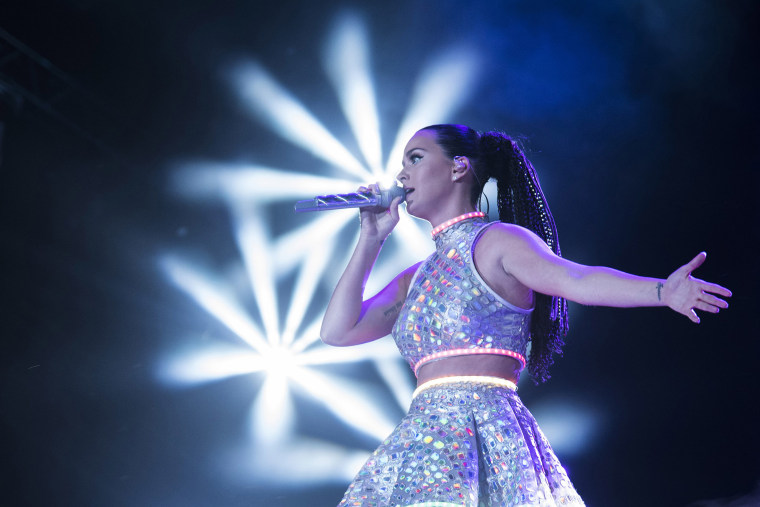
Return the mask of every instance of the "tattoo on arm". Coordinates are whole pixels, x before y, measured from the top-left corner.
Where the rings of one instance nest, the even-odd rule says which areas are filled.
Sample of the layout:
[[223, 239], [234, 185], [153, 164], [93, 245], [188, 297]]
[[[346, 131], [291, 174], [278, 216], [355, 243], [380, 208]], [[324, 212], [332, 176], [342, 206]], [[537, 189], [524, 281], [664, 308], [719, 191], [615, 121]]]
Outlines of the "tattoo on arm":
[[400, 309], [403, 304], [402, 302], [397, 302], [392, 306], [385, 310], [383, 314], [385, 317], [389, 317], [395, 313]]
[[658, 301], [661, 301], [661, 291], [664, 286], [664, 284], [660, 282], [658, 282], [656, 286], [657, 292]]

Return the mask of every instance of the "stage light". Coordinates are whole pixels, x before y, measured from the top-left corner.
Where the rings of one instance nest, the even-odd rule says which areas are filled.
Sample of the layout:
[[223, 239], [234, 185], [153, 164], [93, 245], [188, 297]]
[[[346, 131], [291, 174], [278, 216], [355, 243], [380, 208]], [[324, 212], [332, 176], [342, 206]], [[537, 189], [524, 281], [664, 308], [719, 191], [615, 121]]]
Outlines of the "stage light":
[[[309, 481], [346, 480], [369, 454], [342, 445], [344, 433], [331, 442], [304, 438], [297, 430], [301, 414], [294, 395], [305, 396], [327, 409], [339, 424], [363, 434], [369, 450], [392, 430], [396, 414], [405, 411], [411, 398], [412, 378], [389, 338], [357, 347], [335, 348], [320, 344], [318, 332], [322, 315], [306, 323], [308, 309], [327, 301], [316, 300], [323, 283], [333, 284], [355, 244], [339, 244], [349, 226], [358, 234], [356, 212], [348, 210], [303, 216], [303, 225], [272, 234], [268, 214], [271, 205], [324, 194], [353, 191], [357, 186], [379, 180], [388, 186], [400, 168], [403, 143], [422, 125], [444, 122], [471, 91], [471, 78], [451, 79], [451, 75], [474, 76], [477, 65], [476, 54], [461, 49], [446, 51], [422, 71], [407, 114], [395, 137], [396, 142], [383, 171], [380, 125], [370, 67], [368, 36], [358, 17], [347, 15], [339, 18], [324, 50], [326, 69], [367, 167], [258, 62], [244, 62], [229, 71], [230, 82], [254, 118], [285, 139], [344, 172], [346, 179], [326, 177], [288, 169], [204, 161], [181, 164], [174, 172], [171, 189], [184, 198], [225, 203], [232, 216], [233, 234], [249, 278], [249, 291], [177, 255], [165, 255], [159, 264], [169, 280], [251, 347], [244, 350], [211, 346], [165, 360], [158, 376], [169, 385], [190, 385], [242, 374], [260, 375], [262, 382], [252, 402], [250, 415], [251, 447], [246, 469], [262, 473], [273, 483], [303, 483]], [[433, 250], [428, 231], [416, 220], [403, 219], [385, 247], [391, 257], [377, 267], [367, 285], [367, 295], [375, 293], [401, 269], [421, 260]], [[351, 376], [351, 368], [343, 368], [341, 374], [326, 371], [330, 365], [348, 365], [367, 363], [385, 383], [380, 385]], [[301, 468], [271, 466], [275, 462], [293, 462], [285, 456], [307, 456]], [[245, 310], [252, 293], [256, 311]], [[329, 462], [346, 466], [322, 466]]]
[[370, 72], [368, 36], [359, 18], [352, 14], [343, 14], [339, 19], [335, 29], [329, 38], [324, 52], [323, 65], [339, 98], [342, 109], [351, 127], [366, 161], [371, 169], [372, 177], [383, 178], [379, 121], [376, 106], [375, 94]]
[[455, 110], [459, 108], [472, 90], [479, 66], [477, 53], [466, 48], [455, 48], [443, 53], [424, 69], [414, 91], [413, 97], [395, 138], [386, 167], [387, 173], [399, 172], [405, 144], [418, 129], [428, 125], [446, 122]]
[[563, 399], [545, 400], [534, 405], [531, 410], [535, 416], [541, 428], [557, 454], [561, 456], [569, 456], [582, 453], [590, 444], [593, 437], [598, 437], [602, 420], [600, 414], [586, 403]]
[[193, 267], [187, 262], [171, 256], [164, 256], [159, 261], [162, 269], [171, 282], [187, 293], [203, 308], [225, 325], [238, 336], [256, 350], [261, 350], [267, 346], [260, 330], [253, 320], [235, 299], [230, 284], [214, 277], [200, 268]]
[[253, 112], [269, 126], [283, 137], [298, 145], [329, 163], [365, 180], [369, 173], [356, 158], [299, 102], [269, 75], [267, 71], [257, 63], [250, 62], [238, 66], [233, 73], [233, 78], [237, 83], [239, 92]]
[[184, 162], [172, 174], [170, 183], [172, 190], [184, 198], [190, 198], [200, 201], [220, 201], [224, 203], [249, 203], [254, 202], [261, 206], [274, 202], [301, 199], [304, 195], [325, 194], [334, 193], [336, 189], [345, 188], [346, 192], [353, 191], [356, 185], [355, 180], [343, 180], [332, 177], [325, 177], [260, 166], [236, 165], [214, 162]]

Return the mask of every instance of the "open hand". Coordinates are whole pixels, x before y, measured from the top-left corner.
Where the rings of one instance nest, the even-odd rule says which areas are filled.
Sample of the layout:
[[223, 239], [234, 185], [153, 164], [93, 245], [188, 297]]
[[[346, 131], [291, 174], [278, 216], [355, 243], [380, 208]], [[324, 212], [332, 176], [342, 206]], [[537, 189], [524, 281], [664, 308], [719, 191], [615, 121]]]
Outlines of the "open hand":
[[674, 310], [688, 317], [695, 323], [699, 324], [700, 320], [695, 310], [700, 310], [712, 313], [716, 313], [728, 307], [728, 302], [712, 294], [728, 297], [732, 295], [731, 291], [719, 285], [707, 282], [693, 277], [691, 273], [700, 266], [706, 260], [706, 252], [701, 252], [688, 263], [678, 269], [669, 276], [662, 289], [664, 303]]

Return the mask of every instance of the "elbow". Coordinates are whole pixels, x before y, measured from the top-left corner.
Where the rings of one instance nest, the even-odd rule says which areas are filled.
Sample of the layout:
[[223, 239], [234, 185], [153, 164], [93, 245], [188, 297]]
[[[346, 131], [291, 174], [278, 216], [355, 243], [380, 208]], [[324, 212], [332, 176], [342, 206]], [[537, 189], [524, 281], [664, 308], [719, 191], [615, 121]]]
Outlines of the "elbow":
[[352, 343], [333, 337], [326, 337], [321, 334], [321, 340], [324, 344], [335, 347], [346, 347], [352, 345]]
[[322, 342], [323, 343], [330, 346], [339, 346], [339, 342], [333, 337], [329, 335], [324, 333], [320, 333], [320, 338]]
[[336, 342], [335, 336], [327, 331], [326, 331], [323, 326], [320, 332], [320, 338], [323, 344], [329, 345], [332, 346], [336, 346], [337, 340]]
[[336, 332], [332, 330], [327, 329], [323, 326], [320, 331], [320, 338], [323, 343], [330, 346], [339, 347], [347, 345], [344, 342], [345, 337], [345, 333]]

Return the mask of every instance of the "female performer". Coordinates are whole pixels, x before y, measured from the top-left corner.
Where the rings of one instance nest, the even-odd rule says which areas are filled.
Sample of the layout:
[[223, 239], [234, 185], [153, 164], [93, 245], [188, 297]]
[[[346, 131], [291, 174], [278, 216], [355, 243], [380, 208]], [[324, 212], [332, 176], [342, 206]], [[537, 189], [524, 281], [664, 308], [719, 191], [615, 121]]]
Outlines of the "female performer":
[[[430, 222], [436, 251], [427, 259], [404, 270], [376, 295], [364, 300], [364, 286], [383, 243], [398, 222], [400, 198], [394, 200], [389, 209], [362, 208], [360, 239], [328, 305], [320, 333], [325, 343], [337, 346], [358, 345], [391, 334], [419, 380], [408, 414], [367, 461], [347, 491], [339, 506], [465, 506], [584, 505], [532, 415], [516, 395], [516, 384], [526, 364], [536, 382], [548, 380], [553, 353], [560, 352], [568, 326], [566, 301], [618, 307], [667, 306], [699, 323], [695, 310], [716, 313], [729, 305], [719, 296], [730, 297], [729, 289], [693, 278], [690, 273], [705, 261], [704, 251], [664, 280], [635, 276], [608, 268], [580, 265], [561, 257], [555, 225], [532, 165], [514, 140], [500, 132], [481, 133], [462, 125], [433, 125], [416, 132], [405, 148], [401, 172], [396, 176], [406, 192], [406, 212]], [[499, 222], [487, 223], [483, 212], [475, 211], [487, 179], [497, 179]]]

